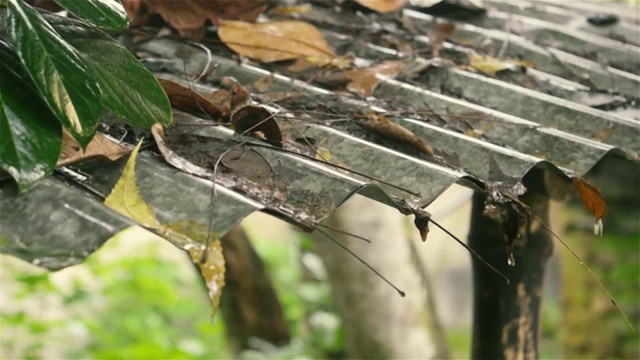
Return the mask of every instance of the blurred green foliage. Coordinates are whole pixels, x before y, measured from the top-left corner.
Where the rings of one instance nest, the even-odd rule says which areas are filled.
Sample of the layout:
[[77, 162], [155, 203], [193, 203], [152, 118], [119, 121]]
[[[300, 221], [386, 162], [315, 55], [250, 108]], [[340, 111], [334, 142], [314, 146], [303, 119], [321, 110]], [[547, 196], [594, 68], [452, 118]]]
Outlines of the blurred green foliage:
[[[176, 256], [169, 258], [156, 241], [147, 242], [122, 255], [123, 243], [132, 240], [123, 235], [111, 240], [98, 252], [81, 265], [70, 269], [73, 273], [62, 281], [56, 280], [57, 275], [4, 256], [1, 269], [6, 282], [10, 277], [13, 290], [4, 294], [2, 301], [11, 303], [11, 307], [3, 305], [0, 314], [2, 333], [0, 337], [0, 357], [5, 358], [36, 359], [58, 357], [69, 358], [124, 359], [211, 359], [229, 358], [224, 322], [220, 315], [213, 324], [209, 320], [210, 309], [207, 295], [188, 258], [176, 249]], [[339, 358], [343, 353], [344, 337], [340, 321], [331, 308], [329, 284], [315, 276], [304, 275], [308, 272], [301, 264], [299, 240], [283, 243], [276, 243], [257, 240], [254, 244], [271, 275], [293, 336], [292, 344], [278, 348], [256, 339], [252, 344], [255, 349], [245, 351], [239, 356], [244, 359], [272, 359]], [[122, 254], [116, 257], [102, 254]]]

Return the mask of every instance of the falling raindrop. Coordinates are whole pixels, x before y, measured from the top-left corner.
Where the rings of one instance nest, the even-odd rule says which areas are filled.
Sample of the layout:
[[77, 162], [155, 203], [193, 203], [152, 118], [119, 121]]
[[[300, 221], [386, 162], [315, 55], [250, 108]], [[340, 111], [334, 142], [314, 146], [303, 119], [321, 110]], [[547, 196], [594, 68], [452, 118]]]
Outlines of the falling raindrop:
[[599, 219], [595, 221], [594, 226], [594, 235], [601, 236], [603, 235], [603, 224], [602, 219]]
[[513, 255], [513, 253], [510, 253], [508, 257], [507, 264], [508, 262], [508, 265], [513, 267], [516, 264], [515, 259]]

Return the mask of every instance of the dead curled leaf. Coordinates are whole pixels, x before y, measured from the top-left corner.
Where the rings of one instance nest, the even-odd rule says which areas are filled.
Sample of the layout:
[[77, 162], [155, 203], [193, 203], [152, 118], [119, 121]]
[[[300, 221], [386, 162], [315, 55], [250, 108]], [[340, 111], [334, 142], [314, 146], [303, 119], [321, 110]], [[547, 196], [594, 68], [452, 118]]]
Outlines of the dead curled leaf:
[[358, 3], [379, 13], [389, 13], [397, 11], [403, 7], [408, 0], [354, 0]]
[[202, 167], [200, 167], [181, 157], [169, 148], [164, 140], [165, 136], [164, 126], [159, 123], [152, 124], [151, 132], [161, 154], [167, 163], [189, 174], [197, 176], [205, 179], [210, 178], [210, 173]]
[[114, 161], [131, 152], [131, 149], [115, 143], [100, 133], [97, 133], [88, 145], [84, 151], [74, 138], [65, 130], [63, 132], [63, 142], [60, 156], [56, 166], [58, 167], [65, 166], [84, 160], [92, 158], [105, 158], [110, 161]]
[[264, 0], [190, 0], [186, 1], [166, 0], [122, 0], [123, 5], [131, 21], [132, 26], [144, 25], [153, 14], [158, 14], [182, 36], [199, 40], [204, 35], [204, 27], [207, 20], [217, 25], [223, 19], [253, 22], [267, 7]]
[[347, 90], [354, 92], [363, 96], [367, 97], [372, 95], [376, 86], [381, 82], [387, 79], [395, 78], [405, 65], [405, 61], [393, 60], [388, 60], [364, 69], [354, 69], [346, 70], [345, 74], [351, 82], [347, 84]]
[[268, 110], [261, 106], [248, 105], [241, 108], [234, 112], [231, 117], [231, 121], [237, 133], [255, 137], [276, 146], [281, 147], [283, 138], [281, 131], [273, 115]]
[[441, 49], [442, 49], [444, 41], [451, 37], [453, 33], [455, 26], [452, 22], [448, 22], [438, 24], [433, 28], [429, 31], [429, 35], [430, 43], [432, 49], [433, 57], [438, 57]]
[[409, 145], [417, 149], [431, 158], [435, 157], [433, 150], [425, 140], [417, 136], [411, 131], [396, 123], [389, 120], [383, 116], [375, 114], [366, 114], [362, 115], [356, 115], [356, 124], [364, 129], [384, 138], [403, 144]]
[[185, 111], [198, 116], [207, 116], [213, 120], [224, 117], [224, 113], [220, 108], [204, 97], [195, 91], [176, 82], [166, 79], [158, 78], [158, 80], [168, 97], [172, 106], [177, 109]]
[[613, 125], [611, 125], [603, 129], [593, 136], [591, 139], [595, 141], [602, 141], [612, 134], [615, 129]]
[[585, 207], [593, 214], [596, 221], [601, 220], [604, 215], [606, 211], [606, 203], [603, 196], [599, 190], [588, 183], [586, 180], [577, 177], [573, 179], [574, 185], [578, 191], [582, 202]]
[[272, 62], [304, 58], [318, 64], [329, 64], [337, 57], [318, 29], [307, 22], [287, 20], [254, 24], [240, 21], [224, 21], [219, 25], [218, 35], [225, 44], [240, 55], [267, 63]]

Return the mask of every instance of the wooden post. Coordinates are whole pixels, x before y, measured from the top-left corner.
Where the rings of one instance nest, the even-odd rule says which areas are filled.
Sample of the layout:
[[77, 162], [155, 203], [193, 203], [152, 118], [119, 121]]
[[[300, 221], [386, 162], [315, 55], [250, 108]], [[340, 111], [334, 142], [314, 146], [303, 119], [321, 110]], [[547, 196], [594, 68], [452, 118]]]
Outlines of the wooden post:
[[[473, 303], [474, 313], [472, 343], [472, 359], [533, 359], [539, 357], [538, 344], [540, 329], [540, 308], [542, 299], [544, 273], [547, 262], [553, 252], [553, 241], [548, 231], [533, 219], [527, 224], [516, 241], [513, 251], [515, 266], [508, 266], [507, 244], [501, 224], [484, 216], [485, 195], [477, 192], [473, 197], [473, 202], [469, 246], [510, 279], [510, 285], [474, 257], [473, 259], [474, 298]], [[534, 171], [523, 181], [528, 190], [520, 199], [530, 207], [533, 214], [548, 225], [549, 198], [545, 190], [542, 171]]]

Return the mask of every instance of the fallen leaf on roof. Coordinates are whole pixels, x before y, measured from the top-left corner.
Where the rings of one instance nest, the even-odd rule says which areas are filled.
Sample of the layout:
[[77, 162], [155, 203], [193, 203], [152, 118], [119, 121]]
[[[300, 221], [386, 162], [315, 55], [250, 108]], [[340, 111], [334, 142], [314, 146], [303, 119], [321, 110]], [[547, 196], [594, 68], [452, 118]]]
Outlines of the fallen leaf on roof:
[[63, 142], [60, 156], [56, 166], [58, 167], [65, 166], [84, 160], [92, 158], [105, 158], [111, 161], [114, 161], [131, 152], [131, 149], [118, 144], [110, 140], [100, 133], [97, 133], [88, 145], [84, 151], [75, 139], [65, 130], [63, 130]]
[[262, 77], [255, 81], [251, 86], [252, 90], [253, 90], [257, 93], [265, 93], [273, 84], [275, 80], [275, 77], [273, 73], [269, 73], [269, 74]]
[[419, 11], [435, 16], [455, 19], [460, 20], [468, 20], [485, 14], [486, 12], [484, 5], [481, 0], [447, 0], [435, 1], [422, 2], [417, 2], [415, 6], [420, 6]]
[[[341, 172], [346, 173], [350, 173], [344, 168], [348, 168], [345, 163], [335, 158], [331, 152], [325, 147], [321, 146], [315, 146], [315, 158], [320, 161], [339, 166], [337, 169]], [[320, 144], [324, 144], [327, 139], [322, 139]]]
[[267, 7], [263, 0], [184, 0], [180, 1], [170, 0], [122, 0], [123, 5], [131, 21], [132, 26], [138, 26], [146, 24], [152, 14], [158, 14], [170, 25], [178, 31], [181, 36], [196, 39], [202, 38], [206, 21], [208, 20], [217, 25], [224, 19], [253, 22]]
[[222, 290], [225, 284], [225, 260], [223, 254], [221, 242], [214, 234], [208, 234], [208, 229], [201, 224], [193, 222], [180, 222], [164, 225], [163, 224], [159, 233], [177, 247], [182, 249], [188, 253], [193, 263], [198, 266], [201, 274], [206, 283], [211, 304], [212, 313], [212, 317], [215, 315], [219, 306]]
[[404, 127], [394, 122], [390, 121], [383, 116], [369, 113], [371, 114], [356, 115], [356, 124], [368, 131], [369, 131], [379, 136], [399, 143], [408, 145], [413, 147], [433, 159], [435, 155], [430, 145], [423, 139], [417, 136], [412, 132]]
[[317, 64], [330, 64], [337, 57], [317, 28], [309, 23], [298, 21], [278, 21], [254, 24], [240, 21], [223, 21], [218, 30], [219, 37], [226, 45], [240, 55], [267, 63], [272, 62], [305, 58]]
[[249, 91], [233, 77], [223, 77], [220, 82], [221, 88], [205, 96], [206, 99], [210, 101], [219, 108], [220, 108], [223, 114], [222, 119], [229, 120], [232, 112], [251, 103], [252, 99]]
[[354, 0], [359, 4], [380, 13], [389, 13], [394, 12], [402, 8], [406, 4], [407, 0]]
[[280, 6], [270, 11], [272, 14], [279, 15], [288, 15], [303, 14], [307, 13], [311, 10], [311, 6], [308, 4], [301, 4], [303, 5], [291, 6]]
[[345, 71], [346, 76], [352, 81], [346, 85], [348, 90], [366, 97], [371, 96], [376, 86], [381, 82], [387, 79], [395, 78], [404, 66], [406, 62], [397, 60], [388, 60], [364, 69], [353, 69]]
[[194, 264], [198, 266], [203, 277], [208, 287], [212, 310], [212, 317], [217, 311], [222, 289], [224, 285], [224, 259], [220, 242], [214, 234], [210, 233], [204, 225], [193, 222], [182, 222], [164, 225], [160, 224], [151, 208], [141, 196], [136, 181], [135, 171], [136, 157], [142, 143], [141, 140], [131, 154], [120, 178], [105, 201], [105, 205], [112, 209], [157, 232], [167, 240], [177, 247], [181, 248], [189, 254]]
[[181, 157], [169, 148], [164, 140], [165, 136], [165, 130], [163, 125], [159, 123], [155, 123], [151, 128], [151, 132], [161, 154], [167, 163], [184, 172], [193, 175], [206, 179], [210, 178], [210, 173], [206, 170]]
[[273, 115], [268, 110], [261, 106], [249, 105], [241, 108], [234, 112], [231, 117], [231, 121], [237, 133], [255, 137], [276, 146], [282, 147], [282, 133]]
[[188, 112], [197, 116], [207, 116], [213, 120], [224, 117], [224, 111], [206, 98], [195, 91], [176, 82], [170, 80], [158, 78], [160, 84], [169, 98], [171, 104], [174, 108]]
[[508, 59], [500, 59], [489, 56], [476, 54], [469, 54], [468, 58], [470, 64], [461, 66], [464, 69], [470, 71], [483, 73], [489, 76], [494, 76], [499, 72], [507, 70], [514, 71], [519, 71], [525, 68], [536, 66], [531, 61]]
[[613, 125], [611, 125], [606, 128], [600, 131], [592, 137], [592, 140], [597, 141], [602, 141], [610, 135], [614, 130], [614, 129]]
[[433, 28], [429, 31], [429, 37], [430, 43], [432, 50], [433, 57], [438, 57], [441, 49], [442, 49], [444, 41], [445, 41], [452, 36], [455, 26], [452, 22], [446, 22], [444, 23], [439, 23]]
[[135, 172], [136, 157], [142, 143], [141, 140], [132, 152], [120, 178], [113, 188], [111, 192], [105, 200], [104, 204], [108, 207], [124, 215], [145, 226], [156, 228], [160, 226], [151, 207], [147, 204], [140, 194], [137, 186]]

